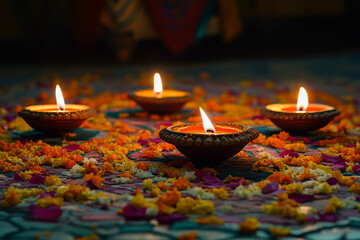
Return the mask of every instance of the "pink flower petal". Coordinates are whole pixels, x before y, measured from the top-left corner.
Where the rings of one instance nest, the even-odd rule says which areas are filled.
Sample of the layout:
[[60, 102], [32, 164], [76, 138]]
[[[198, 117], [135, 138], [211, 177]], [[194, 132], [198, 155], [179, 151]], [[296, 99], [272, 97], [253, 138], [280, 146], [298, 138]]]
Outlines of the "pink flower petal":
[[301, 139], [299, 137], [291, 136], [286, 140], [291, 141], [300, 141]]
[[159, 122], [155, 125], [158, 127], [162, 126], [160, 125], [167, 126], [171, 126], [174, 124], [171, 122]]
[[148, 145], [146, 144], [150, 141], [149, 140], [145, 140], [140, 139], [138, 140], [138, 144], [140, 144], [142, 146]]
[[74, 151], [78, 149], [79, 149], [79, 144], [70, 144], [61, 148], [66, 149], [67, 149], [68, 152]]
[[54, 221], [58, 219], [62, 214], [63, 211], [57, 206], [53, 206], [45, 208], [42, 208], [37, 206], [33, 204], [32, 203], [29, 207], [29, 211], [31, 216], [33, 220], [40, 221]]
[[174, 213], [170, 215], [161, 215], [157, 216], [157, 219], [160, 224], [172, 224], [174, 222], [183, 221], [187, 219], [188, 219], [188, 217], [184, 215], [176, 213]]
[[281, 157], [289, 156], [294, 157], [298, 157], [299, 155], [298, 153], [291, 150], [286, 150], [282, 151], [279, 155]]
[[213, 176], [206, 176], [208, 177], [204, 177], [202, 178], [204, 182], [204, 185], [217, 186], [223, 186], [224, 184], [224, 183], [220, 181], [217, 177]]
[[126, 220], [142, 220], [147, 219], [146, 212], [146, 208], [142, 208], [139, 210], [138, 210], [130, 204], [127, 204], [123, 209], [123, 216], [124, 216]]

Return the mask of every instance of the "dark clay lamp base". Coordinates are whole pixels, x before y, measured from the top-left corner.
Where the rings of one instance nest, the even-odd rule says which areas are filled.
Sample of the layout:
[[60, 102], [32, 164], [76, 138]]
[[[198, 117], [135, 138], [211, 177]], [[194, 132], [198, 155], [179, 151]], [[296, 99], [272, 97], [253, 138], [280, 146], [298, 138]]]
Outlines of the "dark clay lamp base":
[[261, 111], [263, 115], [269, 118], [275, 125], [284, 130], [288, 132], [293, 133], [300, 134], [305, 133], [319, 129], [325, 126], [337, 116], [341, 113], [334, 108], [326, 105], [318, 104], [312, 104], [308, 106], [309, 111], [297, 111], [292, 109], [297, 108], [290, 104], [272, 104], [267, 106]]
[[[256, 130], [243, 125], [230, 123], [215, 123], [215, 128], [219, 127], [225, 130], [220, 133], [202, 133], [201, 131], [188, 133], [185, 129], [191, 129], [192, 127], [201, 126], [202, 129], [202, 124], [184, 124], [172, 126], [161, 130], [159, 134], [160, 138], [165, 141], [172, 144], [183, 154], [190, 159], [197, 166], [213, 166], [233, 156], [243, 149], [247, 144], [259, 136], [259, 132]], [[230, 133], [224, 133], [228, 127]]]
[[[149, 113], [160, 114], [172, 114], [177, 112], [181, 110], [186, 103], [193, 99], [190, 93], [178, 91], [174, 91], [170, 90], [164, 91], [164, 96], [160, 97], [152, 96], [152, 91], [142, 90], [144, 91], [139, 91], [129, 94], [130, 99], [134, 100], [137, 104], [141, 106], [144, 110]], [[169, 96], [167, 96], [166, 92], [170, 92]], [[145, 94], [141, 94], [144, 92]]]
[[87, 106], [81, 105], [67, 104], [66, 107], [67, 107], [65, 111], [58, 111], [56, 105], [35, 105], [26, 107], [18, 113], [30, 126], [36, 130], [44, 133], [48, 135], [52, 135], [56, 136], [63, 135], [67, 133], [72, 132], [78, 128], [86, 119], [95, 115], [95, 111]]

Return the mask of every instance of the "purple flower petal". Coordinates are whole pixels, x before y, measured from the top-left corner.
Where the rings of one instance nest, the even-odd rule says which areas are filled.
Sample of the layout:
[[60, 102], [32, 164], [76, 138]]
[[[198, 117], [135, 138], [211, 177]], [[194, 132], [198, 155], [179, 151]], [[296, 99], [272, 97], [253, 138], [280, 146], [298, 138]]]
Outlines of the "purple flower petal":
[[349, 144], [345, 147], [352, 148], [356, 148], [356, 144]]
[[40, 198], [44, 198], [48, 196], [53, 197], [54, 197], [56, 192], [55, 191], [51, 191], [51, 192], [41, 194], [39, 197]]
[[318, 219], [311, 215], [307, 215], [306, 218], [306, 222], [317, 222], [318, 220]]
[[338, 184], [338, 181], [335, 177], [331, 177], [327, 179], [326, 182], [330, 185], [334, 185]]
[[291, 199], [292, 199], [299, 203], [303, 203], [309, 201], [313, 199], [313, 195], [301, 194], [288, 194], [288, 198]]
[[263, 115], [256, 115], [252, 117], [251, 120], [260, 119], [261, 120], [265, 119], [265, 116]]
[[285, 190], [287, 189], [282, 188], [280, 189], [276, 190], [278, 191], [273, 192], [274, 195], [280, 194], [287, 191]]
[[311, 139], [307, 137], [303, 137], [303, 139], [301, 139], [305, 142], [303, 143], [312, 144], [313, 143]]
[[158, 175], [160, 173], [158, 169], [154, 168], [151, 170], [151, 173], [154, 175]]
[[326, 162], [337, 163], [339, 161], [343, 160], [345, 161], [345, 159], [343, 159], [341, 155], [336, 156], [332, 156], [322, 153], [321, 152], [324, 161]]
[[289, 156], [294, 157], [298, 157], [299, 155], [298, 153], [291, 150], [286, 150], [282, 151], [279, 155], [281, 157]]
[[200, 171], [196, 171], [196, 176], [202, 179], [205, 177], [212, 176], [213, 174], [212, 172], [208, 171], [198, 170]]
[[43, 183], [45, 179], [46, 178], [42, 177], [40, 174], [36, 174], [32, 176], [28, 181], [33, 184], [43, 184]]
[[16, 119], [18, 117], [14, 115], [7, 115], [2, 117], [4, 118], [2, 119], [6, 120], [7, 123], [9, 123]]
[[100, 213], [94, 213], [84, 214], [78, 217], [82, 221], [113, 221], [120, 220], [121, 218], [119, 215], [114, 212], [104, 212]]
[[360, 173], [360, 165], [356, 165], [352, 167], [353, 172], [356, 173]]
[[228, 89], [227, 88], [226, 93], [232, 96], [238, 96], [238, 92], [237, 92], [232, 89]]
[[262, 190], [262, 193], [265, 194], [273, 193], [274, 192], [278, 190], [279, 188], [279, 184], [276, 182], [272, 182], [268, 183]]
[[96, 187], [96, 185], [92, 179], [88, 181], [87, 180], [86, 185], [87, 187], [93, 190], [94, 189], [99, 189], [97, 185]]
[[66, 149], [68, 150], [68, 152], [74, 151], [78, 149], [79, 149], [79, 144], [70, 144], [64, 147], [61, 148]]
[[209, 176], [201, 178], [204, 180], [204, 185], [217, 186], [223, 186], [224, 184], [224, 183], [220, 181], [217, 177], [213, 176]]
[[99, 209], [104, 210], [109, 210], [109, 206], [106, 204], [102, 204], [99, 208]]
[[340, 161], [336, 163], [331, 167], [331, 170], [346, 170], [347, 166], [346, 162], [344, 161]]
[[174, 222], [183, 221], [187, 219], [188, 219], [188, 217], [184, 215], [176, 213], [174, 213], [170, 215], [161, 215], [157, 216], [157, 219], [160, 224], [172, 224]]
[[360, 202], [360, 195], [356, 195], [356, 201]]
[[53, 206], [45, 208], [42, 208], [37, 206], [33, 204], [32, 203], [29, 207], [29, 212], [33, 220], [40, 221], [54, 221], [58, 219], [62, 214], [63, 211], [57, 206]]
[[237, 188], [240, 184], [240, 182], [230, 182], [232, 183], [228, 183], [227, 182], [226, 187], [229, 187], [233, 190]]
[[14, 180], [17, 181], [23, 181], [18, 173], [16, 172], [13, 177]]
[[124, 216], [126, 220], [143, 220], [147, 218], [146, 215], [146, 208], [142, 208], [139, 210], [138, 210], [130, 204], [127, 204], [123, 209], [123, 216]]
[[321, 221], [330, 222], [336, 222], [338, 220], [338, 216], [335, 214], [323, 214], [319, 212], [318, 213], [319, 217]]

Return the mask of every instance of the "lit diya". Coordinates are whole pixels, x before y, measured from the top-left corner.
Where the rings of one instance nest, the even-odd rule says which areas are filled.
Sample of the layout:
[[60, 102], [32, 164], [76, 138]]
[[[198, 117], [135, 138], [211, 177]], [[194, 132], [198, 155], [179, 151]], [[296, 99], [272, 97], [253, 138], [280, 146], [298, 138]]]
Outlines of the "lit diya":
[[160, 114], [169, 114], [177, 112], [181, 110], [186, 103], [192, 99], [192, 95], [188, 92], [165, 89], [167, 90], [163, 90], [163, 88], [160, 75], [157, 72], [154, 76], [154, 89], [142, 90], [134, 92], [128, 95], [132, 99], [143, 108], [146, 112]]
[[183, 154], [194, 162], [198, 166], [213, 166], [233, 156], [243, 149], [247, 144], [259, 136], [259, 132], [256, 130], [243, 125], [232, 123], [215, 123], [214, 126], [201, 108], [200, 109], [203, 123], [183, 124], [171, 126], [160, 131], [159, 135], [161, 139], [174, 145]]
[[316, 130], [325, 126], [336, 116], [341, 113], [333, 107], [327, 105], [319, 104], [309, 104], [307, 94], [305, 89], [302, 86], [299, 91], [298, 100], [297, 104], [271, 104], [262, 109], [262, 114], [267, 117], [277, 126], [286, 131], [294, 133], [304, 133]]
[[34, 105], [26, 107], [18, 113], [31, 127], [41, 132], [45, 133], [49, 135], [62, 135], [73, 131], [77, 129], [86, 119], [95, 115], [95, 111], [89, 107], [84, 105], [68, 104], [65, 105], [65, 102], [59, 85], [57, 85], [55, 93], [56, 99], [57, 104], [39, 105]]

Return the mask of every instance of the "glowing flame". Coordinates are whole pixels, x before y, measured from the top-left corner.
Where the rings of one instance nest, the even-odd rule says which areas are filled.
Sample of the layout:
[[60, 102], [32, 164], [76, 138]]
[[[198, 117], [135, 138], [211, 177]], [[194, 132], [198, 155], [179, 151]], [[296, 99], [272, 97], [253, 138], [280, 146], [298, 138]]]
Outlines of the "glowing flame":
[[161, 96], [162, 92], [163, 92], [163, 88], [161, 78], [159, 73], [155, 73], [154, 76], [154, 95]]
[[208, 118], [206, 114], [201, 107], [199, 107], [201, 115], [203, 122], [204, 131], [207, 133], [215, 133], [215, 129], [209, 118]]
[[56, 88], [55, 95], [56, 93], [56, 98], [57, 106], [58, 110], [63, 111], [65, 111], [65, 104], [64, 99], [62, 93], [62, 92], [59, 85], [57, 85]]
[[302, 86], [299, 91], [297, 106], [297, 110], [300, 111], [306, 111], [307, 108], [309, 103], [308, 98], [306, 91]]

